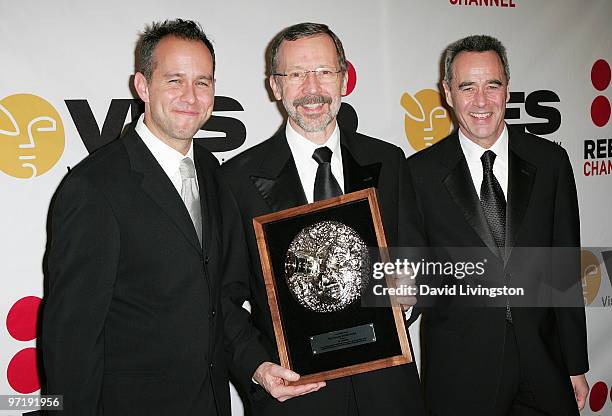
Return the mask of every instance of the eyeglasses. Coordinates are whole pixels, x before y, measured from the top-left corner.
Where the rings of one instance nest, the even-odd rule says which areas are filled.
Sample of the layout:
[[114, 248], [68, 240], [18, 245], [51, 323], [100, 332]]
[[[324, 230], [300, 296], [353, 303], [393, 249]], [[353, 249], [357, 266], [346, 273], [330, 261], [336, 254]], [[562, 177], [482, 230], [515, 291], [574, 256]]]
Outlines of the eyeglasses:
[[337, 79], [337, 75], [343, 71], [330, 68], [319, 68], [314, 70], [294, 70], [290, 72], [286, 73], [274, 73], [273, 76], [279, 76], [284, 77], [287, 83], [294, 84], [300, 84], [304, 82], [307, 78], [308, 74], [313, 73], [318, 81], [322, 83], [329, 83], [334, 81]]

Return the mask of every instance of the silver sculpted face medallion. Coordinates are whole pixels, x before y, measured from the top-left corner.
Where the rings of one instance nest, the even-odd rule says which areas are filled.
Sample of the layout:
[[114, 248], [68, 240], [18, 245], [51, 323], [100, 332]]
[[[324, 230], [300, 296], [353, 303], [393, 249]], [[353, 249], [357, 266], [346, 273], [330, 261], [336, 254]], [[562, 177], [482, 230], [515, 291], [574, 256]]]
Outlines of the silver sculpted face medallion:
[[333, 312], [342, 310], [360, 298], [363, 287], [367, 286], [371, 266], [368, 249], [364, 241], [354, 229], [342, 223], [335, 221], [322, 221], [309, 226], [301, 230], [292, 241], [287, 252], [285, 260], [285, 275], [288, 287], [295, 299], [304, 307], [315, 312]]

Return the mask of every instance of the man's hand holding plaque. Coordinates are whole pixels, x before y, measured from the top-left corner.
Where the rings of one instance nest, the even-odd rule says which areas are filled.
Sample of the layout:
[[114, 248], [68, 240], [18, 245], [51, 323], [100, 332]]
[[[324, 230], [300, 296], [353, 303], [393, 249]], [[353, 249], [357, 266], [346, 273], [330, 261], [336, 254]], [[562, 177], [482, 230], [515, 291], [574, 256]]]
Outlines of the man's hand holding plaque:
[[[417, 284], [416, 283], [415, 274], [411, 267], [404, 274], [394, 274], [391, 278], [391, 285], [398, 290], [398, 293], [410, 293], [409, 288], [414, 288], [412, 293], [416, 293]], [[417, 297], [413, 295], [404, 294], [406, 295], [396, 295], [392, 297], [397, 304], [401, 306], [403, 311], [406, 311], [417, 303]]]
[[257, 369], [254, 374], [253, 379], [260, 385], [273, 397], [279, 401], [282, 402], [294, 397], [314, 392], [327, 385], [324, 381], [311, 383], [300, 385], [287, 385], [287, 382], [298, 382], [300, 375], [286, 368], [270, 362], [263, 362]]

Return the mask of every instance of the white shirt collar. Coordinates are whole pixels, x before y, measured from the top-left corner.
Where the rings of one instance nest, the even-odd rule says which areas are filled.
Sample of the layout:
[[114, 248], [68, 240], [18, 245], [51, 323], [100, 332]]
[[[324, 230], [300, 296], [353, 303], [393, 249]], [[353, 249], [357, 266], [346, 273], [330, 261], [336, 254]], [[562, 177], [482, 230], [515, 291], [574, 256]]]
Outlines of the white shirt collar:
[[480, 158], [486, 150], [492, 150], [496, 155], [495, 161], [493, 167], [493, 172], [499, 183], [507, 199], [508, 183], [508, 171], [509, 167], [508, 160], [508, 143], [509, 143], [507, 126], [504, 124], [504, 128], [499, 137], [489, 149], [484, 148], [469, 139], [459, 130], [458, 134], [461, 147], [466, 159], [473, 183], [477, 194], [479, 194], [483, 177], [483, 172], [482, 163]]
[[317, 148], [325, 146], [332, 150], [332, 159], [337, 156], [340, 159], [340, 134], [337, 122], [335, 127], [331, 135], [324, 144], [316, 144], [300, 134], [292, 127], [290, 122], [287, 122], [285, 131], [288, 142], [293, 151], [293, 146], [297, 150], [299, 155], [307, 155], [308, 158], [312, 158], [312, 154]]
[[139, 135], [147, 147], [151, 152], [166, 174], [170, 179], [179, 193], [182, 185], [179, 168], [180, 163], [183, 158], [188, 157], [193, 160], [193, 140], [191, 143], [188, 152], [184, 155], [171, 147], [155, 136], [146, 125], [144, 122], [144, 115], [140, 115], [135, 128], [136, 133]]
[[499, 161], [503, 161], [503, 163], [507, 164], [508, 156], [508, 134], [507, 127], [504, 123], [504, 127], [500, 135], [493, 145], [488, 149], [486, 149], [466, 137], [460, 129], [458, 131], [461, 147], [467, 159], [480, 159], [483, 153], [487, 150], [493, 151], [496, 155], [495, 163]]
[[314, 184], [318, 163], [311, 157], [316, 149], [324, 146], [328, 147], [332, 152], [331, 169], [333, 174], [344, 193], [344, 182], [340, 138], [340, 131], [337, 122], [334, 130], [331, 135], [324, 144], [316, 144], [301, 135], [287, 122], [286, 124], [285, 133], [300, 179], [303, 188], [308, 201], [313, 203], [314, 197]]

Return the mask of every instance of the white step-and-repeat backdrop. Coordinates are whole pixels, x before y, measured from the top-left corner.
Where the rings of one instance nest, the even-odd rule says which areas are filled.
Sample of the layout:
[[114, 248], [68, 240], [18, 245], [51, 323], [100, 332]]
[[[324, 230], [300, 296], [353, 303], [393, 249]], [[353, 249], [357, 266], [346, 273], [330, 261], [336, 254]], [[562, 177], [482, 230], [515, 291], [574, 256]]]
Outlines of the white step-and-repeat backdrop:
[[[61, 1], [3, 1], [0, 7], [0, 304], [0, 394], [40, 394], [36, 360], [37, 315], [43, 288], [43, 259], [45, 247], [47, 211], [51, 197], [65, 173], [91, 151], [116, 136], [139, 110], [130, 88], [134, 62], [134, 47], [138, 32], [150, 21], [179, 17], [200, 21], [214, 41], [217, 54], [215, 117], [198, 136], [208, 141], [222, 161], [269, 137], [283, 121], [266, 88], [264, 52], [268, 43], [281, 28], [302, 21], [326, 22], [342, 39], [351, 65], [350, 94], [343, 100], [355, 110], [358, 131], [400, 145], [408, 156], [445, 136], [452, 127], [447, 111], [439, 104], [440, 54], [449, 43], [467, 34], [484, 33], [496, 36], [507, 46], [511, 68], [511, 98], [506, 117], [508, 123], [523, 125], [526, 130], [561, 144], [571, 156], [579, 194], [583, 247], [584, 276], [591, 368], [588, 378], [592, 388], [585, 414], [612, 415], [612, 304], [610, 282], [612, 270], [606, 269], [599, 247], [612, 247], [612, 123], [610, 119], [612, 48], [612, 3], [608, 0], [503, 0], [269, 1], [142, 0], [89, 2]], [[234, 395], [234, 413], [243, 414], [239, 399]], [[413, 325], [412, 336], [417, 347], [418, 327]]]

